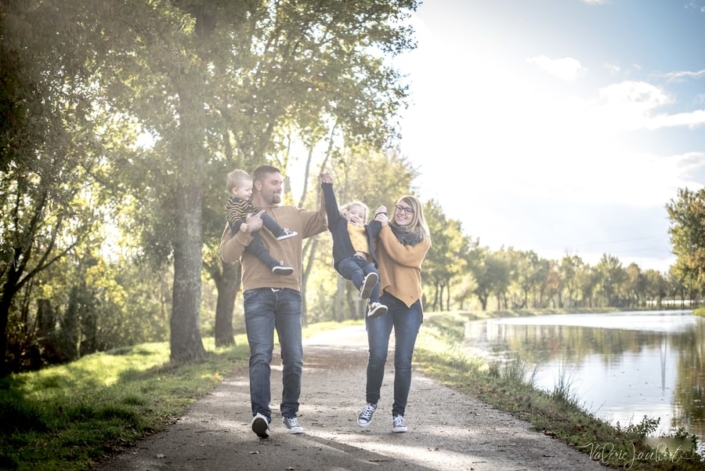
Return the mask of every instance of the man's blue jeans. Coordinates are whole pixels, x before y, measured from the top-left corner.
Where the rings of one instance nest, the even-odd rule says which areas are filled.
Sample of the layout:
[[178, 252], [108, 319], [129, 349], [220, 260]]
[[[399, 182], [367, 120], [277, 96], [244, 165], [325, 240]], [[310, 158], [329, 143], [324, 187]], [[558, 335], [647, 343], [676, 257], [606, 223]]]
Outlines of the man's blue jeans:
[[283, 390], [280, 411], [283, 417], [296, 417], [298, 413], [303, 363], [302, 328], [302, 301], [300, 292], [289, 289], [258, 288], [244, 291], [244, 304], [246, 331], [250, 349], [249, 371], [251, 403], [253, 416], [259, 413], [271, 420], [271, 366], [274, 344], [274, 330], [276, 329], [280, 343], [283, 368]]
[[421, 303], [417, 301], [408, 308], [402, 301], [387, 293], [383, 293], [380, 302], [388, 307], [388, 312], [378, 318], [366, 319], [366, 326], [368, 338], [369, 354], [367, 370], [366, 402], [376, 404], [379, 400], [392, 327], [395, 333], [394, 368], [395, 373], [394, 382], [394, 400], [392, 410], [392, 416], [404, 415], [411, 384], [412, 368], [412, 359], [416, 340], [423, 318]]

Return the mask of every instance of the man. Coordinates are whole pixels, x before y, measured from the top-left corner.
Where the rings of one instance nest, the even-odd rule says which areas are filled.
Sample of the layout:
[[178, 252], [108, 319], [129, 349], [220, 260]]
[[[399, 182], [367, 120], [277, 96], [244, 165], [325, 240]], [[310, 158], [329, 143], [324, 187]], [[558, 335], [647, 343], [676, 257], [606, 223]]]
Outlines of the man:
[[283, 424], [289, 433], [303, 433], [303, 428], [297, 420], [303, 363], [301, 278], [302, 256], [302, 239], [316, 235], [326, 230], [326, 216], [323, 201], [318, 212], [304, 210], [291, 206], [280, 206], [283, 183], [281, 173], [277, 168], [270, 166], [260, 166], [254, 171], [252, 203], [275, 219], [281, 225], [299, 234], [295, 236], [278, 242], [269, 231], [259, 231], [260, 238], [272, 256], [294, 268], [294, 274], [290, 276], [278, 276], [245, 249], [252, 240], [252, 233], [263, 227], [259, 214], [250, 215], [234, 236], [226, 224], [221, 240], [220, 252], [224, 262], [232, 263], [240, 259], [242, 266], [242, 277], [246, 331], [250, 349], [249, 372], [251, 402], [253, 419], [250, 427], [261, 438], [268, 438], [270, 434], [271, 412], [269, 405], [271, 398], [271, 364], [274, 345], [275, 328], [280, 342], [283, 367], [283, 390], [280, 411], [283, 417]]

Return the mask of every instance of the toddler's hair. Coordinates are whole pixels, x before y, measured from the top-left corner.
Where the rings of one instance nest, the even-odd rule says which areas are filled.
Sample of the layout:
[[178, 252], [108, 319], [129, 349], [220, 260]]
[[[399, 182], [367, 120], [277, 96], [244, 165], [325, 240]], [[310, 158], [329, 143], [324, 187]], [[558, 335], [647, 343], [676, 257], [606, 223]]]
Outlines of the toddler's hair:
[[367, 205], [361, 201], [355, 200], [357, 201], [352, 201], [344, 205], [341, 209], [341, 214], [345, 217], [350, 207], [355, 206], [359, 206], [363, 208], [364, 212], [364, 221], [366, 224], [369, 212]]
[[236, 169], [227, 174], [226, 184], [228, 193], [230, 193], [234, 187], [241, 187], [247, 180], [252, 181], [252, 177], [245, 171], [240, 169]]

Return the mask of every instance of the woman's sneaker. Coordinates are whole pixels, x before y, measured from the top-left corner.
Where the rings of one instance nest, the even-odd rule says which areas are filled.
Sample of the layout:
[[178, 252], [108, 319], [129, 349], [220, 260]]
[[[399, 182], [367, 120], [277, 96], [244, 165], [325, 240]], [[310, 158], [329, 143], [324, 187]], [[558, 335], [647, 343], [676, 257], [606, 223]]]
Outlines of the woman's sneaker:
[[263, 438], [269, 438], [270, 434], [269, 421], [263, 414], [257, 413], [252, 420], [251, 425], [252, 430], [256, 433], [258, 437]]
[[298, 233], [287, 228], [283, 228], [281, 233], [275, 238], [279, 241], [283, 240], [296, 236]]
[[294, 270], [292, 267], [287, 266], [283, 265], [283, 260], [280, 265], [275, 266], [271, 268], [272, 273], [278, 275], [285, 276], [293, 274]]
[[283, 417], [283, 423], [288, 432], [292, 434], [300, 434], [304, 432], [303, 427], [299, 423], [296, 417], [291, 418]]
[[379, 279], [378, 275], [372, 271], [366, 275], [363, 281], [362, 285], [360, 289], [360, 299], [369, 299], [372, 292]]
[[381, 316], [387, 312], [388, 310], [387, 306], [381, 304], [377, 302], [369, 304], [367, 316], [369, 318], [375, 318]]
[[373, 415], [377, 408], [377, 404], [366, 403], [366, 405], [360, 413], [357, 420], [359, 426], [363, 427], [367, 427], [371, 424]]
[[393, 425], [392, 432], [400, 433], [403, 432], [407, 432], [407, 428], [405, 420], [403, 416], [398, 415], [393, 417]]

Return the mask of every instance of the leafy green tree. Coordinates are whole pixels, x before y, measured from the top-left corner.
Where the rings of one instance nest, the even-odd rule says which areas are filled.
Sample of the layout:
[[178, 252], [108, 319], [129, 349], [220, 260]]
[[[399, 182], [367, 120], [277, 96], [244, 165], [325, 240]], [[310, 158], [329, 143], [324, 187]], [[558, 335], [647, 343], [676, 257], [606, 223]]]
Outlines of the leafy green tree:
[[543, 291], [550, 302], [553, 303], [554, 307], [563, 307], [562, 293], [564, 282], [558, 267], [558, 263], [553, 260], [548, 260], [549, 265], [548, 272], [544, 285], [544, 289]]
[[639, 266], [635, 263], [631, 263], [626, 269], [626, 275], [625, 286], [630, 305], [633, 307], [638, 307], [642, 305], [645, 300], [646, 294], [646, 285], [647, 281]]
[[647, 299], [654, 301], [655, 299], [657, 308], [661, 309], [663, 299], [668, 295], [668, 284], [666, 279], [659, 271], [652, 269], [646, 269], [643, 274], [645, 281], [645, 290]]
[[500, 293], [497, 298], [501, 298], [501, 295], [509, 284], [509, 277], [510, 271], [508, 262], [503, 256], [495, 252], [490, 251], [488, 247], [479, 247], [472, 252], [470, 269], [475, 279], [475, 293], [481, 305], [483, 311], [487, 309], [487, 305], [490, 295]]
[[575, 298], [579, 291], [579, 282], [578, 275], [581, 268], [585, 265], [581, 258], [576, 255], [571, 256], [565, 255], [560, 262], [559, 270], [564, 281], [564, 286], [567, 296], [567, 306], [572, 307], [575, 301]]
[[526, 309], [529, 305], [529, 294], [533, 292], [537, 281], [535, 274], [535, 270], [538, 264], [538, 255], [532, 251], [518, 251], [511, 249], [508, 252], [510, 262], [514, 268], [514, 281], [522, 295], [521, 303], [517, 307]]
[[666, 206], [670, 222], [669, 232], [673, 253], [677, 256], [676, 270], [683, 283], [691, 290], [702, 292], [705, 285], [705, 189], [694, 191], [687, 189], [678, 189], [676, 198], [672, 199]]
[[599, 288], [601, 293], [604, 297], [607, 306], [619, 306], [621, 303], [620, 296], [624, 289], [624, 284], [627, 279], [627, 275], [618, 258], [609, 254], [603, 254], [595, 267], [596, 272], [599, 277]]
[[2, 291], [0, 298], [0, 366], [6, 374], [5, 366], [8, 326], [16, 296], [24, 289], [25, 299], [30, 299], [34, 279], [68, 254], [90, 235], [94, 225], [107, 215], [99, 210], [111, 193], [95, 192], [95, 182], [105, 177], [105, 162], [108, 152], [120, 153], [120, 144], [115, 138], [114, 129], [122, 127], [122, 123], [113, 123], [107, 110], [101, 106], [99, 93], [92, 81], [93, 73], [89, 64], [94, 52], [82, 44], [95, 34], [70, 18], [83, 13], [81, 2], [66, 4], [59, 8], [52, 1], [3, 2], [0, 12], [0, 108], [2, 115], [0, 130], [0, 280]]
[[600, 281], [600, 276], [596, 269], [588, 264], [578, 266], [576, 275], [578, 287], [581, 297], [583, 307], [593, 307], [595, 302], [595, 292]]
[[424, 206], [424, 214], [429, 226], [432, 236], [433, 244], [426, 257], [423, 268], [424, 278], [432, 281], [434, 289], [432, 300], [430, 304], [432, 310], [450, 310], [450, 291], [452, 281], [467, 271], [467, 258], [468, 252], [476, 247], [477, 242], [463, 234], [462, 225], [459, 221], [447, 218], [438, 202], [430, 199]]
[[551, 267], [550, 260], [539, 257], [533, 261], [532, 259], [531, 274], [536, 294], [534, 300], [534, 306], [539, 307], [544, 307], [544, 297], [546, 294], [549, 284], [548, 280], [550, 275]]

